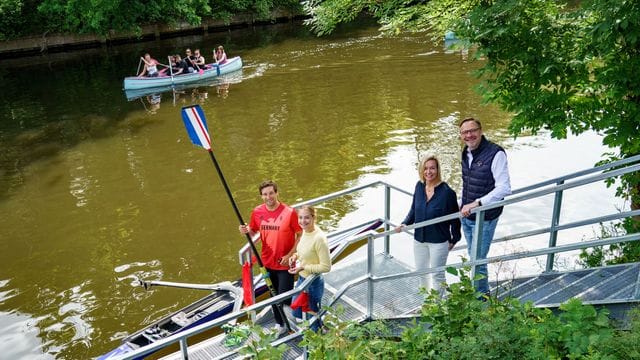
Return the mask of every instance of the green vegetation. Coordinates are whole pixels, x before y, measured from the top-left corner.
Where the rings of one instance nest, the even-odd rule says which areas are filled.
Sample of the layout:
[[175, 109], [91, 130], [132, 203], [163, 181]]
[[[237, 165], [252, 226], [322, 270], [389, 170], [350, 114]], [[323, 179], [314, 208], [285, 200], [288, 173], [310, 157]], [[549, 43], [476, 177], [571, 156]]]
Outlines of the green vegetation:
[[[485, 303], [479, 300], [468, 275], [468, 269], [459, 270], [450, 267], [449, 272], [460, 277], [460, 282], [447, 286], [447, 297], [441, 300], [435, 292], [427, 297], [422, 308], [422, 317], [418, 322], [406, 327], [399, 336], [393, 336], [384, 321], [376, 321], [361, 325], [351, 322], [340, 322], [335, 315], [330, 314], [324, 319], [326, 331], [323, 335], [308, 330], [302, 343], [309, 348], [309, 359], [516, 359], [640, 359], [640, 312], [633, 312], [630, 330], [615, 330], [608, 318], [606, 309], [598, 311], [589, 305], [583, 305], [577, 300], [571, 300], [560, 307], [560, 312], [556, 315], [549, 310], [536, 308], [530, 303], [522, 304], [513, 299], [502, 301], [491, 299]], [[256, 358], [279, 358], [285, 348], [274, 348], [263, 342], [259, 347], [254, 345], [243, 352]]]
[[107, 35], [112, 31], [130, 31], [139, 32], [142, 25], [159, 23], [174, 24], [181, 22], [187, 22], [193, 25], [200, 24], [203, 18], [210, 18], [228, 21], [236, 14], [252, 14], [258, 18], [268, 19], [272, 11], [278, 9], [300, 10], [298, 1], [288, 0], [233, 0], [229, 1], [217, 0], [154, 1], [130, 0], [83, 1], [75, 0], [0, 0], [0, 41], [27, 35], [42, 35], [53, 32], [80, 33], [87, 33], [99, 35]]
[[[535, 133], [542, 129], [549, 131], [553, 138], [565, 138], [569, 132], [577, 134], [592, 130], [604, 134], [603, 143], [612, 150], [604, 155], [604, 162], [625, 158], [640, 153], [640, 85], [636, 78], [640, 71], [640, 2], [633, 0], [588, 0], [569, 6], [555, 0], [514, 0], [492, 1], [460, 0], [434, 0], [426, 2], [410, 2], [390, 0], [309, 0], [304, 8], [312, 17], [307, 23], [319, 34], [331, 33], [339, 23], [350, 21], [363, 12], [371, 14], [378, 19], [384, 31], [395, 33], [402, 31], [431, 31], [437, 40], [441, 39], [447, 30], [453, 31], [459, 39], [468, 41], [475, 51], [475, 59], [483, 59], [483, 65], [476, 74], [480, 81], [478, 88], [485, 101], [496, 104], [513, 115], [509, 130], [515, 137], [526, 131]], [[640, 209], [640, 174], [634, 173], [622, 177], [617, 189], [617, 195], [630, 199], [632, 209]], [[640, 244], [633, 242], [621, 246], [625, 259], [632, 261], [640, 260]], [[638, 221], [625, 222], [625, 231], [637, 231]], [[544, 163], [534, 165], [544, 169]]]

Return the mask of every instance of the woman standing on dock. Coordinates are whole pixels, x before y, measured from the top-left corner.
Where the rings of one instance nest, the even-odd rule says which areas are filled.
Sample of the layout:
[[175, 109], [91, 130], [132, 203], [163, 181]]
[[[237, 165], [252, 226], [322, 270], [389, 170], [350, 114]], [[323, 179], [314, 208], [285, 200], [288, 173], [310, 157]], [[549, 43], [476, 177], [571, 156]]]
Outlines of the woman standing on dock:
[[[441, 178], [438, 159], [434, 156], [427, 156], [420, 161], [418, 172], [420, 179], [416, 184], [413, 196], [413, 200], [409, 212], [401, 225], [396, 228], [397, 233], [402, 231], [405, 226], [454, 213], [459, 211], [456, 193]], [[417, 270], [440, 267], [446, 264], [449, 251], [461, 237], [461, 221], [457, 218], [452, 220], [414, 229], [414, 257]], [[420, 278], [421, 286], [429, 290], [434, 289], [440, 292], [441, 284], [446, 281], [444, 271], [437, 272], [428, 274]]]
[[[319, 274], [307, 288], [310, 313], [314, 315], [317, 314], [321, 307], [321, 302], [324, 291], [324, 281], [322, 274], [330, 271], [331, 267], [331, 261], [327, 242], [327, 238], [324, 232], [315, 226], [316, 210], [311, 206], [305, 205], [298, 210], [298, 221], [303, 230], [302, 235], [296, 247], [296, 252], [289, 260], [291, 269], [288, 271], [292, 274], [299, 274], [296, 286], [300, 286], [305, 279], [313, 274]], [[295, 308], [292, 313], [298, 318], [302, 318], [302, 310], [299, 308]], [[311, 329], [317, 331], [321, 325], [320, 319], [312, 324]], [[292, 303], [295, 303], [296, 297]]]

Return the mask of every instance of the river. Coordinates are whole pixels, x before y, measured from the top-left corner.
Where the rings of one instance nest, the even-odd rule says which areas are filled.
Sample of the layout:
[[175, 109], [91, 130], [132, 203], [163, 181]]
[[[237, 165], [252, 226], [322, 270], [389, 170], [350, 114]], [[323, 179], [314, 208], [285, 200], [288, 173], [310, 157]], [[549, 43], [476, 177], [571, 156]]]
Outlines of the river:
[[[415, 165], [420, 154], [436, 153], [442, 161], [443, 179], [460, 191], [458, 121], [470, 115], [481, 119], [487, 136], [508, 149], [513, 188], [592, 166], [604, 151], [598, 135], [590, 133], [560, 141], [550, 139], [546, 133], [512, 139], [506, 131], [510, 115], [483, 104], [472, 88], [476, 81], [469, 73], [478, 65], [459, 52], [446, 52], [441, 45], [433, 45], [426, 34], [380, 35], [375, 27], [353, 27], [326, 38], [318, 38], [296, 23], [272, 26], [44, 56], [2, 66], [0, 96], [0, 354], [7, 359], [77, 359], [95, 357], [117, 346], [121, 338], [155, 319], [202, 296], [201, 292], [167, 288], [148, 292], [132, 285], [134, 277], [189, 282], [216, 282], [240, 277], [236, 254], [244, 239], [237, 234], [237, 221], [206, 152], [190, 144], [180, 117], [181, 106], [199, 103], [207, 115], [213, 148], [244, 217], [260, 200], [256, 185], [265, 178], [279, 182], [281, 200], [289, 204], [378, 179], [411, 190], [417, 178]], [[201, 48], [206, 57], [217, 44], [223, 44], [229, 56], [241, 56], [245, 67], [226, 84], [217, 83], [179, 92], [143, 97], [128, 101], [122, 89], [122, 78], [135, 73], [138, 57], [147, 51], [159, 59], [170, 53], [184, 53], [185, 47]], [[567, 210], [566, 220], [597, 214], [625, 204], [614, 198], [614, 191], [598, 184], [588, 196], [564, 201], [576, 203], [575, 210]], [[330, 229], [366, 208], [367, 198], [337, 204], [319, 213], [323, 226]], [[506, 216], [498, 232], [507, 232], [524, 222], [548, 225], [547, 208]], [[598, 229], [584, 229], [570, 236], [588, 236]]]

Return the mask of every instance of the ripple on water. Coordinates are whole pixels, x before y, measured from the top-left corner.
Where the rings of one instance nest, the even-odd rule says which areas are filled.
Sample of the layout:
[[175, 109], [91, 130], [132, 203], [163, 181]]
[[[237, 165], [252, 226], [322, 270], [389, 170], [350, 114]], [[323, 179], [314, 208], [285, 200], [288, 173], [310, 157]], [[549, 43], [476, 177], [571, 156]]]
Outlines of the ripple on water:
[[83, 290], [90, 284], [90, 280], [60, 293], [59, 296], [64, 299], [58, 311], [59, 321], [64, 324], [63, 331], [66, 335], [71, 337], [69, 343], [80, 343], [88, 348], [90, 345], [94, 331], [92, 324], [93, 318], [89, 314], [97, 308], [97, 300], [92, 291]]
[[40, 332], [37, 325], [37, 321], [29, 316], [18, 313], [14, 313], [0, 312], [0, 348], [2, 352], [1, 358], [6, 359], [54, 359], [53, 355], [41, 352], [43, 345], [39, 336]]
[[[8, 289], [0, 291], [0, 304], [1, 304], [19, 294], [19, 291], [16, 289]], [[5, 288], [10, 282], [9, 278], [5, 280], [0, 280], [0, 289]]]
[[254, 78], [263, 76], [265, 72], [269, 69], [276, 67], [276, 64], [264, 63], [257, 64], [251, 64], [243, 66], [243, 80], [246, 80]]
[[[158, 269], [161, 265], [160, 260], [152, 260], [147, 262], [135, 262], [118, 266], [113, 270], [117, 273], [125, 273], [117, 278], [118, 282], [125, 280], [130, 280], [129, 285], [133, 287], [137, 287], [141, 285], [141, 280], [161, 280], [164, 274], [163, 269]], [[144, 297], [144, 293], [135, 293], [131, 295], [139, 299]], [[141, 269], [133, 270], [135, 268], [139, 268]]]

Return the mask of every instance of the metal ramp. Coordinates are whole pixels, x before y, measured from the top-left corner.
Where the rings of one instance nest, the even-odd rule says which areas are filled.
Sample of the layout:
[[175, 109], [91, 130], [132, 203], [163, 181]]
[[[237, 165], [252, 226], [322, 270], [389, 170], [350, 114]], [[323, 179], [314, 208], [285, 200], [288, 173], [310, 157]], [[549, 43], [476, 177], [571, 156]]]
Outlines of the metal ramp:
[[[375, 284], [373, 291], [376, 295], [373, 299], [373, 311], [376, 315], [384, 318], [408, 314], [420, 308], [425, 297], [419, 293], [419, 286], [416, 277], [407, 277], [395, 281]], [[341, 288], [355, 278], [367, 276], [367, 259], [355, 256], [346, 257], [341, 263], [337, 264], [331, 272], [325, 275], [325, 293], [323, 299], [323, 304], [329, 304]], [[342, 306], [345, 312], [339, 318], [346, 320], [361, 320], [367, 317], [367, 300], [368, 284], [364, 282], [349, 289], [341, 296], [333, 307]], [[381, 254], [375, 254], [373, 260], [373, 264], [375, 271], [375, 275], [382, 276], [410, 272], [414, 270], [406, 264], [398, 259]]]
[[[226, 334], [221, 334], [188, 347], [188, 358], [191, 360], [231, 359], [244, 357], [237, 352], [248, 341], [258, 340], [258, 336], [254, 334], [249, 335], [248, 340], [243, 343], [236, 346], [229, 346], [225, 345]], [[298, 345], [302, 337], [295, 337], [285, 342], [288, 348], [283, 355], [282, 359], [290, 360], [297, 359], [303, 354], [304, 350]], [[255, 325], [261, 326], [265, 329], [269, 329], [276, 324], [269, 309], [269, 312], [257, 320]], [[180, 360], [184, 358], [181, 353], [177, 352], [160, 358], [162, 360]], [[300, 331], [295, 322], [291, 322], [292, 329], [296, 331]]]
[[[640, 303], [640, 263], [618, 265], [565, 272], [553, 272], [490, 283], [492, 294], [502, 300], [509, 298], [516, 298], [522, 302], [531, 301], [536, 307], [555, 308], [572, 298], [577, 298], [588, 304], [609, 308], [614, 319], [623, 320], [624, 313]], [[374, 284], [373, 312], [378, 319], [388, 319], [396, 322], [419, 316], [419, 310], [424, 300], [424, 295], [419, 293], [419, 287], [416, 277], [403, 277], [397, 280], [378, 283]], [[332, 271], [325, 275], [325, 292], [322, 304], [331, 303], [340, 288], [354, 279], [367, 275], [367, 259], [357, 255], [349, 255], [336, 265]], [[333, 308], [342, 308], [337, 314], [342, 321], [364, 321], [368, 319], [367, 304], [368, 283], [364, 282], [350, 288], [334, 303]], [[224, 334], [189, 347], [189, 359], [212, 359], [241, 357], [236, 352], [240, 346], [231, 348], [224, 345]], [[375, 254], [373, 260], [374, 276], [386, 276], [414, 271], [411, 267], [398, 259], [381, 254]], [[299, 345], [300, 337], [296, 336], [285, 342], [289, 348], [282, 358], [287, 359], [297, 359], [303, 354], [303, 350]], [[255, 323], [268, 329], [275, 324], [270, 314]], [[182, 360], [181, 354], [177, 353], [161, 358], [165, 360]]]
[[640, 273], [640, 263], [631, 263], [612, 266], [563, 272], [546, 273], [536, 276], [531, 276], [502, 282], [493, 289], [501, 300], [508, 297], [517, 298], [523, 301], [532, 301], [536, 306], [545, 307], [553, 307], [565, 302], [571, 298], [577, 298], [586, 303], [592, 303], [606, 301], [638, 300]]
[[[615, 212], [601, 216], [570, 222], [561, 222], [563, 192], [640, 171], [640, 155], [546, 181], [513, 191], [511, 196], [502, 201], [476, 208], [476, 229], [480, 227], [484, 212], [503, 205], [506, 211], [515, 206], [527, 207], [549, 194], [554, 197], [552, 206], [546, 205], [552, 212], [550, 227], [531, 228], [491, 241], [495, 243], [512, 241], [540, 235], [549, 236], [548, 245], [534, 249], [515, 249], [511, 252], [478, 260], [473, 251], [468, 261], [447, 264], [455, 268], [470, 267], [472, 278], [478, 265], [500, 263], [546, 256], [546, 267], [540, 274], [496, 281], [490, 272], [492, 294], [502, 299], [509, 297], [532, 302], [538, 307], [556, 308], [571, 298], [579, 298], [585, 303], [610, 309], [612, 317], [624, 320], [626, 312], [640, 303], [640, 263], [628, 264], [563, 272], [553, 272], [555, 254], [640, 240], [640, 232], [592, 240], [573, 239], [570, 243], [557, 244], [557, 233], [583, 226], [590, 226], [640, 216], [640, 209]], [[347, 248], [366, 242], [364, 246], [348, 255], [334, 265], [331, 272], [325, 275], [325, 293], [322, 304], [345, 309], [337, 315], [344, 320], [365, 321], [383, 319], [395, 322], [415, 316], [425, 297], [419, 292], [418, 277], [446, 269], [442, 267], [415, 271], [401, 260], [406, 254], [398, 257], [391, 251], [390, 238], [400, 236], [411, 237], [390, 230], [398, 225], [391, 220], [391, 191], [410, 197], [411, 193], [381, 181], [371, 183], [355, 187], [297, 204], [295, 206], [322, 204], [330, 208], [331, 201], [344, 197], [353, 200], [357, 192], [367, 192], [368, 199], [376, 196], [371, 192], [383, 189], [383, 206], [373, 206], [369, 202], [362, 210], [370, 222], [376, 210], [384, 212], [380, 218], [384, 225], [384, 231], [351, 234], [332, 252], [332, 260], [341, 257]], [[310, 276], [302, 285], [302, 289], [295, 289], [159, 341], [149, 346], [138, 349], [119, 359], [135, 359], [179, 342], [181, 352], [164, 359], [192, 359], [231, 358], [240, 356], [235, 350], [225, 347], [219, 351], [224, 335], [189, 346], [187, 340], [202, 333], [296, 295], [310, 284], [314, 277]], [[297, 332], [274, 341], [273, 346], [286, 342], [290, 348], [285, 358], [297, 358], [304, 352], [298, 345], [302, 332]], [[408, 233], [418, 228], [457, 218], [460, 214], [453, 214], [411, 225], [404, 228]], [[470, 249], [477, 249], [481, 232], [476, 231]], [[251, 257], [247, 249], [242, 249], [239, 254], [241, 263]], [[359, 226], [355, 226], [342, 232], [351, 231]], [[264, 327], [271, 327], [266, 321]]]
[[600, 308], [607, 308], [610, 312], [610, 318], [620, 322], [622, 327], [626, 326], [626, 316], [628, 311], [640, 305], [640, 263], [623, 264], [564, 272], [551, 272], [533, 276], [523, 277], [492, 284], [492, 293], [502, 300], [509, 298], [516, 298], [523, 302], [531, 301], [537, 307], [556, 309], [563, 303], [573, 298], [579, 299], [585, 304], [590, 304]]

